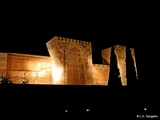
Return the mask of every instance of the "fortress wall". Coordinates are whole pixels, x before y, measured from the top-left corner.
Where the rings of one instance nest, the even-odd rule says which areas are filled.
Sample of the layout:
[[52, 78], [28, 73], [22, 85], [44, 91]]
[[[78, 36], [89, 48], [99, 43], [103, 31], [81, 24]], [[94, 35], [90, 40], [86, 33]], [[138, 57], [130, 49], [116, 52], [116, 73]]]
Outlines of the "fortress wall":
[[95, 64], [93, 64], [92, 69], [93, 67], [92, 71], [93, 69], [93, 84], [98, 85], [108, 85], [109, 75], [109, 65]]
[[93, 73], [92, 68], [93, 64], [92, 59], [92, 47], [90, 42], [84, 42], [83, 46], [84, 52], [83, 51], [84, 57], [85, 64], [84, 62], [85, 68], [84, 75], [86, 84], [89, 85], [93, 84]]
[[67, 38], [65, 38], [59, 37], [59, 42], [60, 40], [62, 44], [63, 42], [63, 47], [60, 47], [66, 51], [63, 51], [64, 63], [65, 74], [65, 78], [67, 82], [65, 83], [70, 84], [81, 84], [79, 85], [86, 84], [92, 84], [92, 52], [91, 43], [89, 42], [78, 40]]
[[55, 37], [53, 38], [46, 44], [51, 58], [52, 66], [52, 78], [53, 84], [64, 84], [65, 82], [64, 74], [65, 74], [64, 70], [63, 55], [64, 55], [62, 49], [63, 45], [61, 46], [61, 42], [60, 40], [59, 42], [59, 37]]
[[24, 78], [28, 79], [30, 84], [51, 84], [51, 64], [50, 57], [38, 56], [34, 55], [18, 54], [12, 53], [8, 53], [7, 70], [7, 75], [12, 82], [17, 84], [22, 83], [23, 78]]
[[105, 49], [101, 51], [102, 57], [102, 64], [109, 65], [110, 65], [110, 62], [111, 58], [110, 60], [111, 56], [111, 47], [106, 49]]
[[52, 59], [52, 61], [55, 65], [56, 66], [55, 69], [57, 69], [58, 68], [60, 72], [60, 76], [59, 80], [54, 80], [54, 76], [56, 75], [53, 75], [53, 81], [58, 81], [57, 82], [59, 84], [87, 84], [92, 82], [92, 59], [91, 44], [90, 42], [86, 42], [78, 40], [67, 38], [54, 36], [56, 37], [53, 38], [46, 44], [49, 52]]
[[6, 77], [7, 65], [7, 53], [0, 53], [0, 75], [5, 75]]
[[127, 85], [126, 70], [126, 47], [125, 46], [117, 45], [113, 47], [115, 48], [114, 49], [117, 59], [118, 65], [117, 65], [119, 69], [121, 81], [123, 86]]
[[64, 47], [62, 43], [63, 42], [59, 40], [60, 38], [56, 36], [46, 43], [47, 48], [49, 52], [51, 58], [52, 68], [52, 83], [55, 84], [65, 84], [66, 81], [65, 80], [64, 64], [64, 56], [63, 58], [64, 54], [64, 50], [63, 46]]
[[133, 58], [135, 70], [136, 74], [136, 78], [138, 79], [138, 75], [136, 63], [135, 54], [134, 48], [130, 48], [132, 57]]

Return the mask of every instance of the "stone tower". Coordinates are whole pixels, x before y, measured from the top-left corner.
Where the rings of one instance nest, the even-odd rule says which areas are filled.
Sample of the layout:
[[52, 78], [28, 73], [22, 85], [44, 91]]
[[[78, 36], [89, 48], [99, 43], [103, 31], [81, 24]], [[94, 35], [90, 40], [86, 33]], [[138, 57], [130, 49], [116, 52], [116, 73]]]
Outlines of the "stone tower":
[[[126, 86], [127, 84], [127, 80], [126, 73], [127, 75], [126, 66], [126, 46], [118, 45], [116, 45], [112, 48], [114, 48], [114, 53], [116, 56], [117, 62], [117, 66], [119, 70], [120, 74], [119, 78], [120, 76], [122, 86]], [[102, 63], [106, 65], [110, 65], [111, 57], [111, 47], [103, 50], [102, 51]], [[137, 79], [138, 77], [136, 63], [134, 48], [130, 48], [133, 61], [134, 61], [134, 65]], [[107, 74], [108, 76], [110, 73], [110, 69]]]
[[53, 79], [52, 77], [53, 84], [75, 84], [79, 85], [86, 84], [92, 84], [93, 81], [92, 76], [92, 52], [91, 43], [78, 40], [54, 36], [51, 40], [46, 43], [50, 56], [52, 60], [52, 73]]

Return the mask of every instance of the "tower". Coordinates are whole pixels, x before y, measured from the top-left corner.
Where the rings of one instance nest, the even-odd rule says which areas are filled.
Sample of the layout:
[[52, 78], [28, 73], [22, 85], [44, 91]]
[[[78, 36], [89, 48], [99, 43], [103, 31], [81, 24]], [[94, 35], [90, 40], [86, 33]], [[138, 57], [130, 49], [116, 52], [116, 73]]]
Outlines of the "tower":
[[77, 40], [67, 38], [59, 37], [55, 36], [55, 37], [50, 40], [50, 41], [46, 43], [48, 50], [52, 60], [52, 67], [53, 83], [56, 84], [79, 84], [77, 85], [84, 84], [92, 84], [92, 51], [91, 44], [92, 43], [88, 42]]
[[[131, 79], [130, 75], [128, 75], [131, 74], [137, 73], [136, 74], [137, 79], [138, 77], [137, 68], [136, 66], [136, 62], [134, 48], [128, 48], [128, 46], [126, 51], [126, 46], [119, 45], [115, 45], [115, 46], [102, 50], [102, 63], [106, 65], [110, 65], [109, 72], [107, 75], [111, 75], [113, 71], [112, 71], [111, 67], [113, 67], [112, 65], [115, 64], [117, 65], [115, 66], [114, 67], [118, 66], [117, 67], [119, 71], [119, 76], [116, 76], [120, 78], [122, 86], [127, 86], [127, 81]], [[126, 63], [127, 61], [134, 61], [129, 63], [129, 64], [133, 64], [131, 66], [134, 66], [134, 70], [136, 70], [131, 72], [133, 73], [130, 73], [129, 72], [130, 72], [130, 67], [129, 67], [128, 66], [128, 63]], [[112, 61], [112, 60], [116, 59], [116, 63]], [[130, 56], [128, 59], [127, 55], [131, 55]], [[128, 73], [130, 74], [128, 74], [127, 75], [127, 71], [128, 71]], [[115, 57], [114, 59], [112, 58]], [[128, 69], [127, 68], [127, 67], [129, 68]], [[130, 60], [129, 59], [130, 57]]]

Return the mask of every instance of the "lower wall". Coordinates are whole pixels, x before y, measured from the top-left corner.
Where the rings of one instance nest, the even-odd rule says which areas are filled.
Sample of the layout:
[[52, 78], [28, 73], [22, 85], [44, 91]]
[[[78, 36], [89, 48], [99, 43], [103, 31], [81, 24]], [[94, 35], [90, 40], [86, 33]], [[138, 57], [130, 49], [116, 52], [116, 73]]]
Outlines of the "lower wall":
[[109, 75], [109, 69], [110, 71], [109, 65], [94, 64], [93, 64], [92, 68], [93, 76], [93, 84], [96, 85], [108, 85]]
[[0, 74], [4, 73], [3, 74], [9, 77], [9, 78], [12, 82], [17, 84], [21, 84], [24, 79], [25, 78], [29, 80], [29, 84], [51, 84], [52, 82], [52, 66], [51, 62], [50, 57], [42, 56], [30, 55], [22, 54], [10, 53], [6, 53], [4, 54], [0, 54]]
[[7, 67], [7, 53], [0, 53], [0, 75], [6, 75]]

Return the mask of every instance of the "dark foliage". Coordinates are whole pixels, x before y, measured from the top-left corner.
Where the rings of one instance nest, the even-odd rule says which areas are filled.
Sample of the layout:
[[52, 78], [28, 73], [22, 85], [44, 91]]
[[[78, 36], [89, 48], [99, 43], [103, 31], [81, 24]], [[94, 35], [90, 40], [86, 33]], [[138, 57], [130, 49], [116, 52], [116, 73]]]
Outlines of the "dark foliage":
[[12, 84], [11, 80], [9, 80], [9, 77], [2, 75], [1, 74], [0, 80], [0, 84]]
[[112, 47], [111, 53], [111, 57], [110, 70], [110, 74], [109, 79], [108, 86], [115, 87], [117, 87], [122, 86], [120, 76], [119, 69], [118, 69], [116, 56], [114, 51], [114, 47]]

